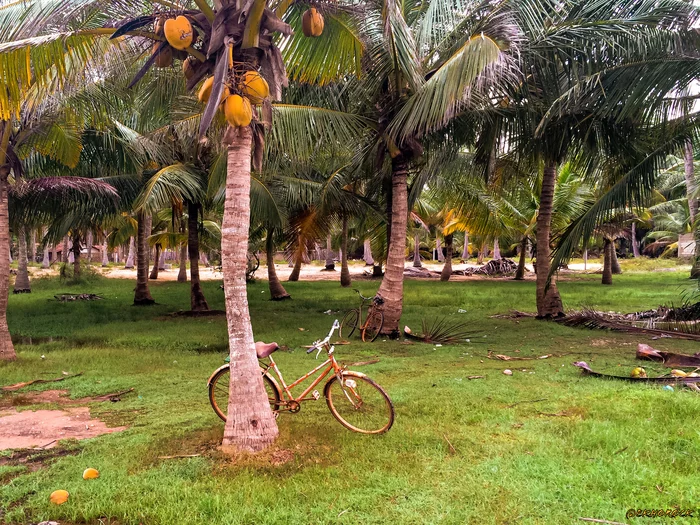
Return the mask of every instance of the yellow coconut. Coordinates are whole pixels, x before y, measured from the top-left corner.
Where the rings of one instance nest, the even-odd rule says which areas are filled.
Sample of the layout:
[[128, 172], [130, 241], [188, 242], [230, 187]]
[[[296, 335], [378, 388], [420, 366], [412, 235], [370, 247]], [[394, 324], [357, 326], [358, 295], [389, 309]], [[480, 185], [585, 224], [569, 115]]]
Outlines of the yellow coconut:
[[251, 103], [256, 105], [262, 103], [263, 99], [269, 96], [269, 88], [268, 84], [257, 71], [247, 71], [244, 75], [241, 83], [240, 88], [244, 95], [249, 99]]
[[322, 34], [324, 27], [324, 21], [323, 16], [313, 7], [304, 12], [302, 19], [302, 28], [303, 32], [306, 37], [317, 37]]
[[227, 98], [224, 105], [224, 112], [226, 119], [231, 126], [237, 127], [248, 126], [252, 120], [252, 107], [250, 101], [246, 98], [234, 94]]
[[192, 26], [187, 18], [183, 16], [179, 16], [176, 18], [167, 20], [164, 25], [164, 35], [170, 45], [174, 48], [179, 50], [183, 50], [189, 47], [193, 41], [193, 30]]
[[[155, 60], [156, 67], [165, 68], [170, 67], [173, 62], [173, 55], [172, 48], [166, 45], [166, 46], [158, 55]], [[160, 43], [156, 43], [153, 47], [153, 52], [155, 52]]]
[[635, 378], [646, 378], [647, 376], [645, 369], [641, 367], [637, 367], [632, 370], [630, 377]]
[[50, 502], [57, 505], [62, 505], [68, 500], [69, 494], [66, 490], [57, 490], [52, 492], [50, 496]]
[[83, 473], [83, 479], [87, 480], [90, 479], [95, 479], [99, 477], [99, 472], [97, 469], [91, 468], [87, 468]]
[[[206, 104], [209, 100], [213, 88], [214, 78], [213, 76], [206, 79], [202, 85], [199, 91], [198, 96], [199, 101]], [[229, 92], [228, 88], [225, 85], [220, 98], [220, 102], [223, 102], [226, 97], [228, 96]]]

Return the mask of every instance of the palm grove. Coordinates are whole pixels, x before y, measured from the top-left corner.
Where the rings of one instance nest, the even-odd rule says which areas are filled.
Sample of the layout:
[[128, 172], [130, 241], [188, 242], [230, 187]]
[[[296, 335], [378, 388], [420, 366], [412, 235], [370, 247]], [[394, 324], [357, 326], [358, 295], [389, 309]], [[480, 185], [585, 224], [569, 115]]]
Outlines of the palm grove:
[[148, 285], [149, 253], [178, 252], [183, 281], [190, 262], [191, 310], [209, 309], [199, 282], [200, 249], [221, 251], [232, 373], [224, 444], [238, 450], [262, 450], [276, 439], [277, 429], [258, 370], [246, 294], [246, 254], [260, 247], [266, 252], [272, 299], [289, 298], [274, 270], [274, 253], [281, 247], [294, 266], [294, 280], [310, 246], [340, 247], [342, 286], [349, 286], [348, 252], [359, 244], [382, 281], [378, 291], [388, 336], [398, 332], [403, 302], [404, 267], [410, 242], [419, 266], [421, 245], [437, 236], [445, 241], [448, 255], [441, 278], [449, 280], [456, 240], [479, 248], [518, 247], [521, 279], [530, 246], [536, 254], [536, 305], [539, 318], [564, 315], [555, 269], [573, 255], [602, 242], [607, 272], [612, 269], [616, 238], [627, 236], [637, 254], [637, 228], [653, 231], [645, 242], [668, 248], [683, 233], [698, 233], [698, 190], [694, 170], [697, 146], [698, 10], [690, 1], [543, 2], [539, 1], [322, 2], [314, 3], [257, 0], [171, 1], [46, 0], [0, 5], [0, 68], [6, 88], [0, 95], [0, 283], [0, 358], [16, 358], [6, 321], [11, 239], [19, 244], [18, 288], [28, 291], [27, 259], [38, 243], [47, 251], [69, 238], [75, 276], [80, 272], [81, 248], [98, 240], [106, 246], [127, 246], [138, 267], [134, 304], [154, 304]]

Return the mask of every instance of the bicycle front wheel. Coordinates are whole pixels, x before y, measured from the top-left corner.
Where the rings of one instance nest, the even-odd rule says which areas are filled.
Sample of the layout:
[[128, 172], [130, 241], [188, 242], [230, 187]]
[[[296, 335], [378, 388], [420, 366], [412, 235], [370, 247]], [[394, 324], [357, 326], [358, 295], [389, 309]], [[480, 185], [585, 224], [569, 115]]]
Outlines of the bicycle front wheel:
[[384, 318], [383, 313], [378, 310], [373, 310], [370, 314], [365, 325], [361, 333], [363, 342], [372, 342], [376, 340], [380, 333], [383, 326]]
[[[209, 399], [213, 409], [220, 419], [226, 421], [229, 396], [230, 370], [230, 366], [223, 366], [212, 377], [209, 382]], [[280, 392], [271, 378], [267, 375], [263, 368], [263, 380], [265, 388], [272, 410], [275, 411], [279, 410], [280, 402]]]
[[393, 405], [387, 393], [376, 383], [361, 373], [347, 371], [342, 374], [342, 385], [337, 376], [332, 377], [326, 384], [324, 392], [329, 409], [333, 415], [343, 426], [355, 432], [366, 434], [381, 434], [387, 432], [393, 424], [395, 416]]
[[358, 329], [359, 321], [359, 312], [356, 308], [347, 312], [343, 318], [340, 325], [339, 332], [339, 337], [341, 338], [345, 337], [349, 338], [354, 332], [357, 327]]

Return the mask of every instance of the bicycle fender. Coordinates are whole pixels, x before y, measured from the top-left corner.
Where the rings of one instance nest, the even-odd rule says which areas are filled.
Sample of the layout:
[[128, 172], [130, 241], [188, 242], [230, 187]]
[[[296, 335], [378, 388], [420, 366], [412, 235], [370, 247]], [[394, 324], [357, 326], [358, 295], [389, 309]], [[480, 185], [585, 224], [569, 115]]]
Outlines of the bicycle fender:
[[[353, 371], [343, 371], [342, 373], [344, 377], [346, 376], [367, 378], [368, 376], [364, 373]], [[324, 397], [328, 398], [327, 393], [329, 388], [332, 380], [337, 377], [333, 374], [329, 379], [324, 385]]]
[[207, 382], [208, 387], [211, 383], [215, 375], [219, 373], [222, 369], [230, 367], [228, 366], [230, 365], [226, 364], [218, 368], [212, 373]]

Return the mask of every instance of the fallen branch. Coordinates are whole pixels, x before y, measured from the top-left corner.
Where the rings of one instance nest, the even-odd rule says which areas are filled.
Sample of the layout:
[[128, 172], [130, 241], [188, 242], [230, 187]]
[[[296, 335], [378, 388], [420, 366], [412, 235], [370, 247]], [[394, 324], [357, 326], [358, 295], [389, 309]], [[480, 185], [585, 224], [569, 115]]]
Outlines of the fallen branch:
[[446, 434], [443, 434], [443, 436], [447, 443], [449, 447], [450, 453], [453, 454], [453, 455], [457, 453], [457, 452], [455, 448], [447, 437]]
[[188, 458], [199, 457], [202, 455], [200, 454], [184, 454], [182, 455], [162, 456], [158, 456], [158, 459], [169, 459]]
[[549, 354], [536, 357], [516, 357], [500, 354], [493, 354], [493, 352], [489, 352], [487, 355], [487, 359], [496, 359], [505, 361], [522, 360], [528, 360], [545, 359], [550, 357], [554, 354]]
[[75, 374], [67, 375], [57, 378], [48, 380], [40, 379], [32, 380], [27, 382], [23, 382], [15, 384], [2, 387], [1, 391], [15, 391], [28, 386], [35, 384], [47, 383], [63, 381], [63, 380], [83, 375], [83, 372]]
[[126, 394], [134, 391], [133, 386], [132, 388], [119, 392], [101, 395], [102, 396], [96, 396], [91, 399], [94, 401], [110, 401], [115, 402], [120, 401], [120, 397]]
[[475, 376], [468, 376], [467, 379], [470, 380], [485, 378], [486, 376], [481, 375], [477, 375]]
[[599, 519], [589, 518], [579, 517], [579, 520], [590, 522], [606, 524], [611, 525], [626, 525], [626, 524], [619, 522], [605, 520]]

